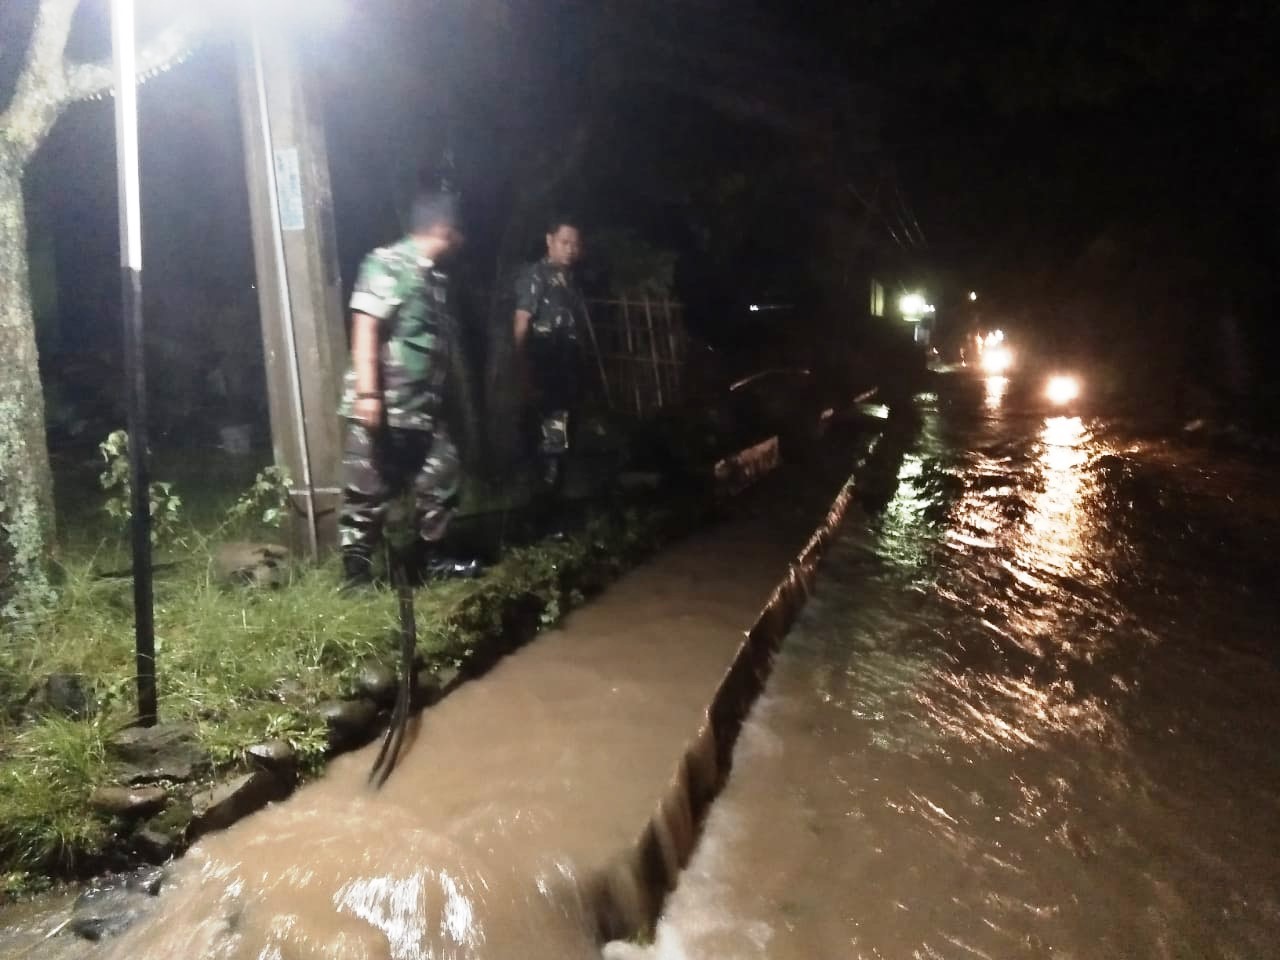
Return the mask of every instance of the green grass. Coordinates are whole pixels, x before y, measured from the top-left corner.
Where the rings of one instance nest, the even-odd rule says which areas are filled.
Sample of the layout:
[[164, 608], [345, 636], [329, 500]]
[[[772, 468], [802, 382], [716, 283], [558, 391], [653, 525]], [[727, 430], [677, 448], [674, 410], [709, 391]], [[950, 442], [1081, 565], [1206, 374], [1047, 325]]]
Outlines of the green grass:
[[77, 852], [98, 850], [108, 840], [108, 826], [103, 820], [87, 814], [89, 795], [106, 773], [103, 724], [52, 718], [11, 732], [5, 743], [5, 756], [0, 769], [0, 810], [4, 819], [0, 834], [15, 875], [46, 867], [72, 867]]
[[[173, 563], [155, 581], [156, 654], [161, 719], [191, 721], [219, 769], [235, 768], [252, 744], [277, 737], [291, 742], [312, 774], [323, 766], [327, 742], [324, 722], [313, 709], [319, 702], [348, 694], [364, 661], [396, 662], [397, 607], [394, 595], [384, 590], [340, 594], [336, 560], [319, 567], [295, 565], [282, 589], [229, 588], [214, 581], [211, 556], [217, 541], [265, 532], [219, 522], [219, 510], [205, 502], [199, 511], [200, 527], [188, 526], [158, 556]], [[0, 889], [23, 890], [51, 875], [68, 875], [113, 844], [116, 825], [93, 813], [88, 800], [95, 787], [113, 781], [106, 741], [134, 719], [134, 635], [130, 580], [101, 574], [128, 566], [119, 536], [101, 528], [86, 513], [67, 540], [58, 572], [59, 603], [25, 632], [7, 631], [0, 643]], [[596, 521], [585, 534], [565, 541], [512, 550], [481, 579], [441, 584], [416, 593], [419, 649], [429, 666], [458, 665], [483, 646], [502, 640], [504, 617], [514, 604], [540, 611], [542, 624], [554, 623], [589, 591], [656, 546], [663, 520], [657, 514], [629, 514]], [[55, 672], [80, 676], [93, 704], [92, 720], [78, 722], [52, 716], [27, 717], [19, 706], [44, 678]], [[225, 509], [235, 496], [207, 497]]]
[[[392, 598], [381, 592], [350, 598], [338, 594], [336, 572], [330, 568], [297, 570], [289, 587], [271, 592], [216, 586], [208, 568], [191, 561], [178, 572], [157, 582], [155, 604], [157, 659], [162, 719], [192, 721], [217, 764], [232, 764], [254, 742], [277, 737], [289, 740], [308, 762], [319, 762], [325, 748], [325, 724], [311, 709], [317, 702], [345, 694], [360, 663], [369, 657], [390, 660], [394, 623]], [[130, 582], [99, 579], [91, 562], [80, 562], [65, 569], [57, 607], [28, 634], [7, 636], [0, 651], [1, 670], [15, 694], [35, 687], [51, 673], [81, 676], [95, 706], [92, 721], [77, 722], [53, 716], [20, 719], [10, 712], [0, 731], [0, 866], [34, 870], [72, 866], [76, 859], [98, 852], [111, 839], [106, 825], [88, 809], [88, 798], [96, 786], [111, 780], [103, 742], [111, 733], [130, 724], [134, 716], [134, 642]], [[424, 648], [433, 653], [430, 631], [424, 631]], [[429, 591], [419, 602], [424, 608], [434, 605]]]

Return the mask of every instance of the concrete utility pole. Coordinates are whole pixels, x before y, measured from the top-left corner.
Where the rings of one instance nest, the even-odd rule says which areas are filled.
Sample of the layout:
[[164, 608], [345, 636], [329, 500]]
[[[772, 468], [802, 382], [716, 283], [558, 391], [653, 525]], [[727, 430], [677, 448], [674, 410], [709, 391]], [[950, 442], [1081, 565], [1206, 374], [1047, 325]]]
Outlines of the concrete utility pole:
[[336, 410], [347, 353], [327, 151], [319, 107], [309, 95], [296, 63], [288, 29], [253, 15], [250, 37], [242, 46], [239, 73], [240, 103], [275, 462], [289, 470], [293, 505], [290, 547], [316, 555], [337, 545], [337, 509], [340, 504], [341, 435]]

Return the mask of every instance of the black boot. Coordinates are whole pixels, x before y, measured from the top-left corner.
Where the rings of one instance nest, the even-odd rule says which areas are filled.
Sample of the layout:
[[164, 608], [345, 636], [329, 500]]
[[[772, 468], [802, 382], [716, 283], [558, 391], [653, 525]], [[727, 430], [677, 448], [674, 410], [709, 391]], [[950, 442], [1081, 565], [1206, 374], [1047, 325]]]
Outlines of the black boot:
[[476, 559], [466, 559], [448, 556], [441, 552], [437, 543], [419, 540], [414, 551], [412, 569], [414, 581], [419, 584], [448, 579], [470, 579], [480, 576], [484, 569], [482, 563]]
[[563, 507], [564, 464], [562, 455], [544, 455], [540, 467], [539, 484], [531, 503], [534, 534], [537, 539], [564, 540], [565, 533], [563, 527]]

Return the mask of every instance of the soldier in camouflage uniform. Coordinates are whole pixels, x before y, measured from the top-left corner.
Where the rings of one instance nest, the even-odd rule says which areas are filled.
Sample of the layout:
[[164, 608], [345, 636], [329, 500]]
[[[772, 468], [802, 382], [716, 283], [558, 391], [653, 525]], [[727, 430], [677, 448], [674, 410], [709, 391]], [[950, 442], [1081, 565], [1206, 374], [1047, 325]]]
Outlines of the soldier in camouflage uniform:
[[539, 498], [544, 518], [559, 494], [564, 480], [564, 461], [570, 447], [578, 413], [581, 353], [578, 339], [585, 321], [585, 304], [574, 280], [573, 269], [581, 254], [580, 229], [567, 219], [552, 220], [546, 235], [547, 256], [524, 269], [517, 278], [514, 332], [517, 355], [526, 359], [538, 424], [536, 440], [540, 463], [541, 494]]
[[461, 243], [455, 200], [444, 194], [428, 194], [415, 201], [412, 233], [396, 244], [373, 251], [363, 260], [352, 298], [352, 365], [346, 374], [340, 412], [346, 423], [344, 446], [344, 500], [339, 523], [344, 575], [350, 584], [370, 581], [372, 556], [380, 540], [392, 500], [411, 488], [415, 497], [417, 534], [428, 550], [444, 537], [460, 482], [460, 459], [443, 415], [448, 376], [460, 348], [447, 277], [438, 264]]

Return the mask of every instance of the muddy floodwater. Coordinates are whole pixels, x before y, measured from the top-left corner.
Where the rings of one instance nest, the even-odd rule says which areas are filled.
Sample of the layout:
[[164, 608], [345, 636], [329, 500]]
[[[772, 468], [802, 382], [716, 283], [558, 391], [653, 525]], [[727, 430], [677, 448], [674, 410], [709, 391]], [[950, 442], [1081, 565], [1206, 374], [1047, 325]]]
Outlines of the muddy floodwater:
[[736, 748], [734, 772], [710, 816], [701, 845], [665, 910], [652, 950], [624, 952], [667, 960], [813, 960], [817, 958], [1263, 958], [1280, 956], [1280, 598], [1276, 560], [1280, 469], [1147, 438], [1133, 425], [1045, 410], [1005, 381], [955, 380], [921, 402], [924, 431], [900, 470], [897, 492], [882, 514], [848, 522]]
[[[1266, 958], [1280, 956], [1280, 607], [1275, 557], [1280, 529], [1280, 469], [1086, 410], [1047, 410], [1024, 384], [951, 376], [916, 401], [919, 429], [885, 489], [852, 511], [826, 557], [816, 587], [739, 739], [728, 783], [648, 945], [606, 944], [605, 957], [653, 960], [836, 960], [840, 958]], [[400, 767], [380, 794], [363, 786], [374, 748], [339, 759], [322, 782], [198, 845], [171, 872], [163, 893], [128, 933], [94, 947], [63, 934], [39, 943], [58, 911], [8, 912], [19, 949], [0, 956], [38, 958], [281, 960], [569, 960], [601, 957], [596, 883], [643, 829], [740, 638], [857, 456], [845, 450], [822, 497], [799, 509], [795, 484], [774, 478], [749, 515], [679, 544], [419, 719]]]
[[168, 871], [160, 897], [130, 904], [142, 914], [127, 932], [92, 946], [65, 933], [39, 940], [62, 920], [58, 909], [0, 914], [14, 928], [0, 938], [0, 958], [35, 960], [462, 960], [509, 957], [554, 960], [600, 957], [602, 915], [640, 916], [642, 899], [623, 865], [667, 790], [728, 664], [750, 625], [877, 431], [851, 426], [846, 442], [830, 447], [828, 461], [800, 478], [775, 475], [734, 508], [734, 515], [673, 545], [474, 682], [466, 683], [414, 722], [399, 764], [381, 791], [365, 784], [378, 744], [336, 759], [322, 779], [219, 834], [205, 837]]

